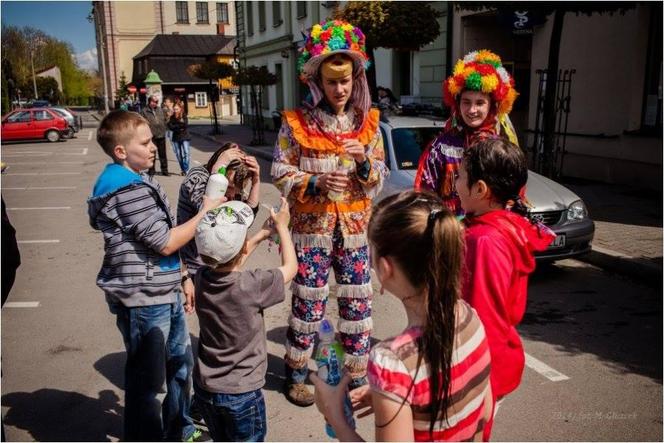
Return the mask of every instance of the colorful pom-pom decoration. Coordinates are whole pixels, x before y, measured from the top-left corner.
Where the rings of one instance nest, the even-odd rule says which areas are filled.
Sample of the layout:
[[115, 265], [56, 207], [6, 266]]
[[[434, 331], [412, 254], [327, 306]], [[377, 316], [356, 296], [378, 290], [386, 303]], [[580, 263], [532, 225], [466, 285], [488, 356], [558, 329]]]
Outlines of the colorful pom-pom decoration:
[[306, 39], [304, 46], [300, 48], [300, 54], [298, 58], [297, 67], [301, 79], [305, 81], [307, 77], [313, 75], [320, 63], [312, 63], [318, 60], [319, 56], [331, 54], [335, 52], [346, 52], [358, 63], [366, 69], [369, 67], [369, 59], [366, 53], [365, 36], [360, 29], [346, 22], [339, 20], [332, 20], [314, 25]]
[[443, 82], [443, 100], [447, 106], [456, 109], [458, 95], [465, 90], [479, 91], [490, 95], [492, 99], [496, 102], [498, 115], [504, 115], [509, 113], [518, 94], [514, 88], [514, 81], [502, 64], [500, 57], [491, 51], [485, 49], [477, 51], [473, 51], [467, 54], [462, 60], [458, 60], [454, 67], [452, 75]]

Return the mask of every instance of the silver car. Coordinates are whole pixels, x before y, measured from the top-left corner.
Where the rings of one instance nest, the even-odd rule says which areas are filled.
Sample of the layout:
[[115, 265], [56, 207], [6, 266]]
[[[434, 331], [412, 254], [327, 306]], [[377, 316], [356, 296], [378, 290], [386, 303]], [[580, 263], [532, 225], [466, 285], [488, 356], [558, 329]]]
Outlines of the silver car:
[[[585, 204], [578, 196], [563, 186], [530, 170], [526, 189], [528, 201], [533, 205], [530, 215], [540, 220], [558, 235], [547, 250], [537, 254], [536, 258], [541, 261], [556, 260], [573, 257], [590, 252], [594, 233], [594, 223], [589, 217]], [[380, 127], [384, 140], [386, 160], [390, 175], [381, 192], [375, 201], [379, 201], [389, 195], [413, 188], [414, 180], [420, 155], [429, 142], [440, 132], [443, 122], [423, 117], [411, 117], [395, 116], [380, 120]]]
[[55, 106], [48, 107], [55, 112], [63, 117], [67, 121], [68, 125], [67, 138], [71, 138], [80, 130], [77, 119], [67, 108]]

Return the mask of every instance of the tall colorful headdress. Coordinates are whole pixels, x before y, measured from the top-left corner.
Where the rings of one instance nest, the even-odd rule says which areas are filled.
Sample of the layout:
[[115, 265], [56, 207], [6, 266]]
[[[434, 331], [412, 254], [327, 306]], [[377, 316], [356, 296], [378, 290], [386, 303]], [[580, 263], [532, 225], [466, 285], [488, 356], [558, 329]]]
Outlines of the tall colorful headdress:
[[335, 54], [344, 54], [353, 60], [353, 76], [354, 84], [351, 99], [356, 107], [361, 108], [365, 114], [371, 105], [371, 99], [367, 85], [365, 72], [369, 65], [369, 59], [366, 53], [365, 34], [358, 28], [349, 23], [339, 20], [333, 20], [313, 25], [306, 38], [304, 46], [300, 48], [300, 54], [297, 64], [300, 80], [309, 86], [315, 106], [322, 99], [323, 94], [317, 83], [320, 67], [323, 61]]
[[489, 94], [496, 104], [497, 114], [499, 118], [509, 113], [518, 94], [515, 89], [514, 80], [503, 66], [499, 56], [488, 50], [471, 51], [462, 60], [458, 60], [454, 68], [452, 76], [448, 77], [443, 83], [443, 99], [445, 104], [454, 110], [458, 110], [457, 99], [460, 93], [465, 90], [478, 91]]

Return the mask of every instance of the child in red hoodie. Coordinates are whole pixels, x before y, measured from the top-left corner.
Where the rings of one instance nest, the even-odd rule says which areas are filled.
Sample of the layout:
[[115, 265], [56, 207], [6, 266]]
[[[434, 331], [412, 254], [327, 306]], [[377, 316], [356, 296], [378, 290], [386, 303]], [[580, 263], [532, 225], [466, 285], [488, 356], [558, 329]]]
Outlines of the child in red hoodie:
[[495, 138], [480, 142], [474, 147], [465, 151], [463, 162], [455, 183], [466, 217], [464, 221], [466, 228], [466, 256], [463, 297], [477, 312], [485, 327], [492, 359], [491, 383], [494, 396], [497, 401], [517, 388], [520, 383], [525, 361], [524, 350], [516, 327], [523, 317], [526, 307], [528, 275], [535, 269], [534, 252], [546, 249], [556, 235], [544, 225], [533, 223], [526, 218], [527, 208], [520, 196], [528, 178], [528, 172], [525, 156], [517, 146], [504, 139]]

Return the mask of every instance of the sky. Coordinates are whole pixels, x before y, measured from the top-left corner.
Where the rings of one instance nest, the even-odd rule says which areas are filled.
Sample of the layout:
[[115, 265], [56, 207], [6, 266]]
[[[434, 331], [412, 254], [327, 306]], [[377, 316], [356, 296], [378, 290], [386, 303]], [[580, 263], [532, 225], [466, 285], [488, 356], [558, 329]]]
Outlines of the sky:
[[45, 33], [60, 40], [68, 42], [72, 44], [79, 67], [86, 69], [97, 69], [97, 54], [95, 40], [94, 24], [88, 22], [87, 17], [92, 9], [92, 1], [14, 1], [2, 0], [0, 4], [0, 20], [3, 26], [10, 25], [21, 27], [30, 26], [41, 30]]

